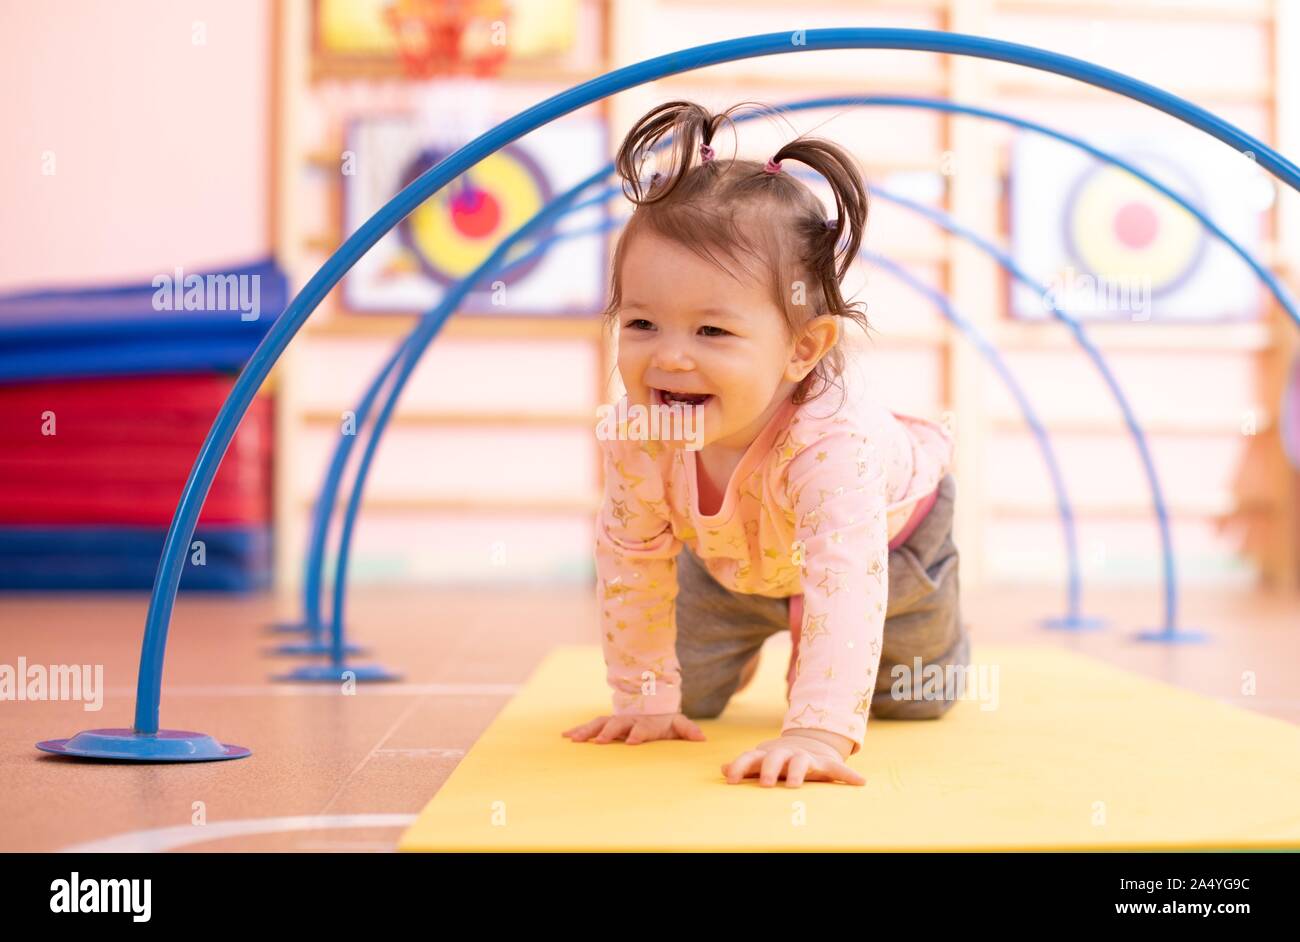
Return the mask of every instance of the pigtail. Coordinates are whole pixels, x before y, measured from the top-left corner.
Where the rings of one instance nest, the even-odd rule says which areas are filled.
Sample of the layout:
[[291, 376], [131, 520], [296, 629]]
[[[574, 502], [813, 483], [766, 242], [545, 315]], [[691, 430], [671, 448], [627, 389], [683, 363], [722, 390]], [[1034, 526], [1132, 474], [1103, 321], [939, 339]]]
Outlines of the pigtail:
[[[805, 264], [819, 286], [820, 311], [852, 320], [866, 330], [870, 329], [863, 302], [850, 302], [843, 296], [841, 283], [855, 260], [862, 244], [868, 213], [868, 196], [861, 168], [845, 149], [825, 139], [802, 137], [792, 141], [778, 150], [760, 176], [769, 180], [782, 180], [781, 186], [795, 181], [784, 174], [770, 172], [788, 158], [805, 164], [820, 174], [828, 182], [835, 204], [835, 218], [823, 219], [819, 210], [806, 214], [795, 223], [802, 229]], [[845, 369], [844, 353], [837, 345], [802, 382], [795, 395], [796, 403], [815, 397], [811, 392], [813, 382], [820, 378], [824, 392]]]
[[[693, 102], [679, 100], [664, 103], [650, 110], [638, 121], [624, 139], [615, 162], [616, 169], [622, 179], [624, 195], [637, 206], [660, 201], [672, 193], [693, 167], [707, 168], [715, 178], [723, 165], [713, 157], [712, 145], [719, 130], [725, 123], [734, 126], [733, 115], [747, 104], [743, 102], [717, 114], [711, 114], [708, 110]], [[655, 172], [647, 189], [642, 182], [644, 164], [668, 135], [671, 135], [672, 159], [668, 172]]]
[[[624, 195], [637, 206], [662, 200], [675, 188], [685, 170], [690, 167], [701, 143], [710, 143], [714, 127], [713, 117], [701, 106], [692, 102], [678, 100], [664, 103], [650, 110], [637, 122], [624, 139], [615, 162], [616, 169], [622, 179]], [[672, 153], [671, 170], [650, 186], [649, 190], [644, 189], [641, 177], [645, 163], [662, 139], [671, 133]]]
[[821, 222], [821, 231], [816, 231], [817, 225], [810, 220], [809, 242], [816, 247], [816, 259], [810, 260], [818, 271], [831, 271], [838, 282], [844, 278], [861, 248], [869, 209], [868, 198], [861, 170], [852, 156], [840, 146], [820, 138], [799, 138], [782, 147], [772, 158], [778, 162], [787, 159], [797, 160], [818, 172], [829, 184], [835, 202], [836, 216], [829, 226]]

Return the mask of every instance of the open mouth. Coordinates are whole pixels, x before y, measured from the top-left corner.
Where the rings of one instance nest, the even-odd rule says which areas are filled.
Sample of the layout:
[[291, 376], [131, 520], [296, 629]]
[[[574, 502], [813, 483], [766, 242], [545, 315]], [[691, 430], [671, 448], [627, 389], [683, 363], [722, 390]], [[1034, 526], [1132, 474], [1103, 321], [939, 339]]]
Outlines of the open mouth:
[[702, 405], [713, 398], [711, 394], [695, 394], [652, 388], [652, 392], [655, 403], [670, 407], [674, 405]]

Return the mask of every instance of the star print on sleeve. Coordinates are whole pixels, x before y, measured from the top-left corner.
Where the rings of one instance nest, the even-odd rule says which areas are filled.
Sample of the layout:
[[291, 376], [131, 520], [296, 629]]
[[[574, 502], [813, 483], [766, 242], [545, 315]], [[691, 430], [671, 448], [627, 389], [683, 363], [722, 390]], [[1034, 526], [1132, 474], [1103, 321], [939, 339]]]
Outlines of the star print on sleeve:
[[605, 491], [596, 522], [595, 558], [601, 617], [601, 639], [615, 715], [676, 713], [680, 705], [680, 665], [676, 657], [675, 601], [677, 593], [676, 557], [683, 544], [678, 540], [665, 513], [664, 484], [655, 456], [631, 443], [608, 440], [599, 442], [604, 453]]
[[861, 749], [879, 663], [888, 590], [888, 471], [866, 439], [851, 433], [846, 424], [837, 424], [797, 454], [789, 464], [787, 484], [795, 521], [795, 545], [801, 565], [804, 602], [794, 681], [782, 731], [810, 728], [838, 733], [854, 740], [853, 754]]

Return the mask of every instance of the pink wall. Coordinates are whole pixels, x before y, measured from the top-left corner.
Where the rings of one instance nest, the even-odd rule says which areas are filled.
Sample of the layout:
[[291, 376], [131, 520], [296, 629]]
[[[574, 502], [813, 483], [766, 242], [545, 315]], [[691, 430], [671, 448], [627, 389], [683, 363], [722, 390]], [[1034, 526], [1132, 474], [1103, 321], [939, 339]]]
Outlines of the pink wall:
[[[0, 0], [0, 128], [0, 291], [81, 282], [144, 280], [180, 265], [190, 271], [243, 261], [269, 252], [271, 56], [270, 11], [265, 0], [129, 0], [51, 0], [39, 3]], [[46, 151], [53, 153], [53, 175], [46, 175]]]

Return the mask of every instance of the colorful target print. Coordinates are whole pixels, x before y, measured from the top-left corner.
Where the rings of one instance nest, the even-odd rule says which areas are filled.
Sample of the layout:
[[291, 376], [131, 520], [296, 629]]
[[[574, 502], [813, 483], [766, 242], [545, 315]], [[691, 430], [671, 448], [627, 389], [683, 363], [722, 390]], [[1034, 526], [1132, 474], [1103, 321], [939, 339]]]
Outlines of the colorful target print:
[[[1068, 254], [1079, 270], [1104, 282], [1128, 285], [1149, 284], [1153, 299], [1183, 285], [1202, 260], [1207, 246], [1206, 231], [1189, 212], [1127, 171], [1109, 164], [1098, 163], [1080, 175], [1064, 201], [1063, 236]], [[1154, 156], [1128, 153], [1123, 157], [1196, 205], [1204, 205], [1199, 188], [1177, 165]]]
[[[1010, 220], [1013, 258], [1035, 285], [1012, 284], [1012, 315], [1027, 320], [1054, 321], [1057, 309], [1079, 320], [1120, 322], [1151, 321], [1207, 322], [1259, 318], [1264, 295], [1254, 271], [1239, 255], [1202, 224], [1193, 213], [1128, 170], [1081, 149], [1037, 133], [1024, 132], [1014, 137], [1011, 164]], [[1257, 189], [1258, 167], [1228, 146], [1190, 130], [1167, 128], [1128, 131], [1070, 126], [1070, 132], [1154, 179], [1205, 216], [1250, 254], [1259, 251], [1263, 228]]]
[[[487, 158], [417, 208], [399, 226], [403, 244], [410, 250], [426, 275], [444, 287], [456, 283], [482, 263], [498, 243], [534, 215], [553, 198], [541, 166], [527, 154], [511, 144]], [[404, 170], [401, 186], [406, 186], [450, 153], [437, 150], [423, 150]], [[513, 269], [512, 278], [522, 279], [538, 265], [537, 257]]]
[[[423, 202], [364, 254], [343, 281], [343, 300], [348, 311], [386, 313], [428, 311], [487, 258], [500, 242], [541, 211], [555, 196], [576, 186], [607, 161], [608, 136], [603, 121], [574, 117], [548, 124], [487, 157]], [[602, 204], [563, 215], [551, 229], [536, 234], [510, 253], [509, 261], [528, 259], [482, 279], [461, 302], [457, 313], [499, 316], [587, 316], [599, 313], [605, 301], [606, 236], [599, 230], [610, 209]], [[393, 197], [456, 150], [462, 142], [464, 128], [452, 133], [462, 102], [451, 100], [423, 115], [384, 115], [356, 119], [349, 126], [344, 153], [344, 230], [353, 233]], [[534, 255], [539, 236], [544, 249]]]

